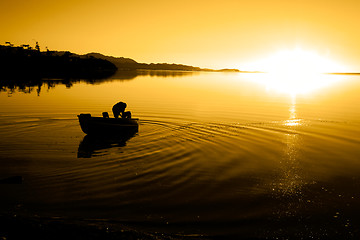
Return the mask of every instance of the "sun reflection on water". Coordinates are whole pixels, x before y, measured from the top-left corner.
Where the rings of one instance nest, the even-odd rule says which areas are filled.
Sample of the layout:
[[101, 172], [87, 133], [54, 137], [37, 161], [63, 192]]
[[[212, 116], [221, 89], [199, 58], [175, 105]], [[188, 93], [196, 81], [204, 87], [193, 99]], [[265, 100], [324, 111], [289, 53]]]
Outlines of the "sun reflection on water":
[[267, 79], [264, 83], [268, 90], [274, 90], [282, 93], [286, 93], [294, 97], [299, 94], [308, 94], [312, 92], [332, 85], [344, 79], [340, 76], [338, 76], [327, 74], [315, 73], [309, 74], [305, 74], [269, 73]]
[[294, 96], [293, 95], [292, 100], [289, 110], [289, 119], [284, 121], [284, 124], [282, 125], [292, 127], [301, 125], [302, 121], [302, 120], [297, 118], [296, 107], [296, 97]]
[[289, 119], [291, 120], [286, 120], [284, 124], [286, 126], [297, 126], [301, 124], [301, 119]]
[[[298, 165], [299, 164], [298, 159], [299, 139], [300, 141], [298, 134], [294, 133], [288, 133], [285, 137], [285, 141], [286, 145], [283, 159], [281, 160], [283, 171], [282, 170], [283, 175], [280, 180], [279, 186], [279, 190], [282, 195], [290, 195], [295, 196], [301, 194], [301, 189], [304, 184], [300, 175]], [[301, 125], [301, 119], [297, 118], [296, 107], [296, 98], [293, 96], [291, 104], [289, 108], [289, 119], [284, 122], [283, 126], [297, 126]], [[302, 196], [297, 196], [300, 198]]]
[[344, 81], [347, 77], [344, 75], [334, 74], [312, 73], [303, 73], [275, 72], [270, 73], [259, 73], [253, 76], [253, 81], [260, 84], [264, 86], [268, 92], [272, 92], [284, 94], [287, 94], [293, 98], [294, 98], [298, 95], [310, 94], [316, 91], [330, 87], [337, 83]]
[[280, 219], [285, 216], [296, 216], [301, 208], [301, 204], [304, 202], [303, 189], [307, 183], [301, 170], [299, 158], [301, 159], [299, 150], [301, 147], [301, 136], [295, 132], [292, 132], [293, 128], [302, 124], [302, 119], [298, 118], [296, 110], [296, 98], [293, 96], [289, 109], [289, 118], [281, 124], [286, 127], [291, 127], [289, 132], [285, 133], [284, 138], [284, 151], [280, 161], [280, 166], [277, 177], [275, 179], [272, 185], [273, 197], [282, 202], [281, 208], [275, 209], [273, 213], [276, 218]]

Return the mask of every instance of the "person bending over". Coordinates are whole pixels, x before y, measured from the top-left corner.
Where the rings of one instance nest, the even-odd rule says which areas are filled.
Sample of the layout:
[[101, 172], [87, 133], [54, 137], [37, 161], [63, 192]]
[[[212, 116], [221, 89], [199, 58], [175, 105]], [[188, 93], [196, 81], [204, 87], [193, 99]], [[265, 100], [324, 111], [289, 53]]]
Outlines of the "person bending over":
[[125, 109], [127, 106], [127, 104], [123, 102], [119, 102], [115, 104], [112, 108], [113, 114], [115, 118], [118, 118], [120, 116], [124, 118], [125, 116]]

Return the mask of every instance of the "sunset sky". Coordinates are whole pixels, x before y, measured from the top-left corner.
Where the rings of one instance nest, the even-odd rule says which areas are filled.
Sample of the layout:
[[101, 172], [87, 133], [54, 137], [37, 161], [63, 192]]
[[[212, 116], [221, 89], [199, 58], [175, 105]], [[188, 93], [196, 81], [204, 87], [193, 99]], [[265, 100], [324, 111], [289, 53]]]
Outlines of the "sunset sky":
[[223, 0], [219, 1], [209, 0], [155, 0], [151, 1], [139, 0], [124, 1], [120, 0], [65, 0], [61, 1], [35, 0], [0, 1], [0, 45], [8, 41], [16, 45], [25, 44], [35, 45], [36, 40], [44, 51], [46, 46], [51, 50], [66, 50], [80, 54], [91, 52], [98, 52], [108, 55], [131, 58], [139, 62], [157, 62], [177, 63], [210, 68], [237, 68], [243, 70], [251, 63], [270, 57], [277, 52], [299, 48], [336, 62], [353, 72], [360, 72], [360, 0], [291, 0], [287, 1], [261, 0], [244, 1], [238, 0]]

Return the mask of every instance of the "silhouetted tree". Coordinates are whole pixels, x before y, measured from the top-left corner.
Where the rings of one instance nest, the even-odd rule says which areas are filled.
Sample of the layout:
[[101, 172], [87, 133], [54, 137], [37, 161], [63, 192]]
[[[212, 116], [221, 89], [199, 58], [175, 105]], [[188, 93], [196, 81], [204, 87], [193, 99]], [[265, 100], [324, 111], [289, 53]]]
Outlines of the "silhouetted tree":
[[71, 78], [85, 78], [96, 79], [108, 77], [115, 73], [117, 69], [116, 66], [109, 61], [97, 58], [82, 58], [68, 51], [63, 53], [57, 52], [57, 53], [49, 51], [41, 52], [38, 42], [36, 43], [35, 49], [31, 48], [28, 44], [24, 44], [19, 47], [4, 46], [0, 45], [0, 65], [2, 69], [0, 73], [0, 78], [29, 78], [33, 79], [50, 78], [62, 78], [66, 79]]
[[36, 49], [39, 53], [40, 51], [40, 47], [38, 42], [36, 42], [35, 50]]

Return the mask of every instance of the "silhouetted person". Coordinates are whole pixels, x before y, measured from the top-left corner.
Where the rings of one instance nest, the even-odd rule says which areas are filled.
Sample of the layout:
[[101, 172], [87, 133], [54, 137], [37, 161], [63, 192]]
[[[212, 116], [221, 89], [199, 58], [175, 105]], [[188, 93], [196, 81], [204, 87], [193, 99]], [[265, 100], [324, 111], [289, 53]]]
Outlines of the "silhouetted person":
[[118, 118], [119, 116], [123, 116], [123, 114], [125, 111], [126, 106], [127, 108], [127, 104], [123, 102], [119, 102], [115, 104], [112, 108], [113, 114], [115, 118]]
[[120, 116], [123, 118], [131, 118], [131, 112], [129, 111], [125, 112], [125, 108], [127, 107], [127, 104], [123, 102], [119, 102], [115, 104], [112, 109], [114, 117], [117, 118]]

